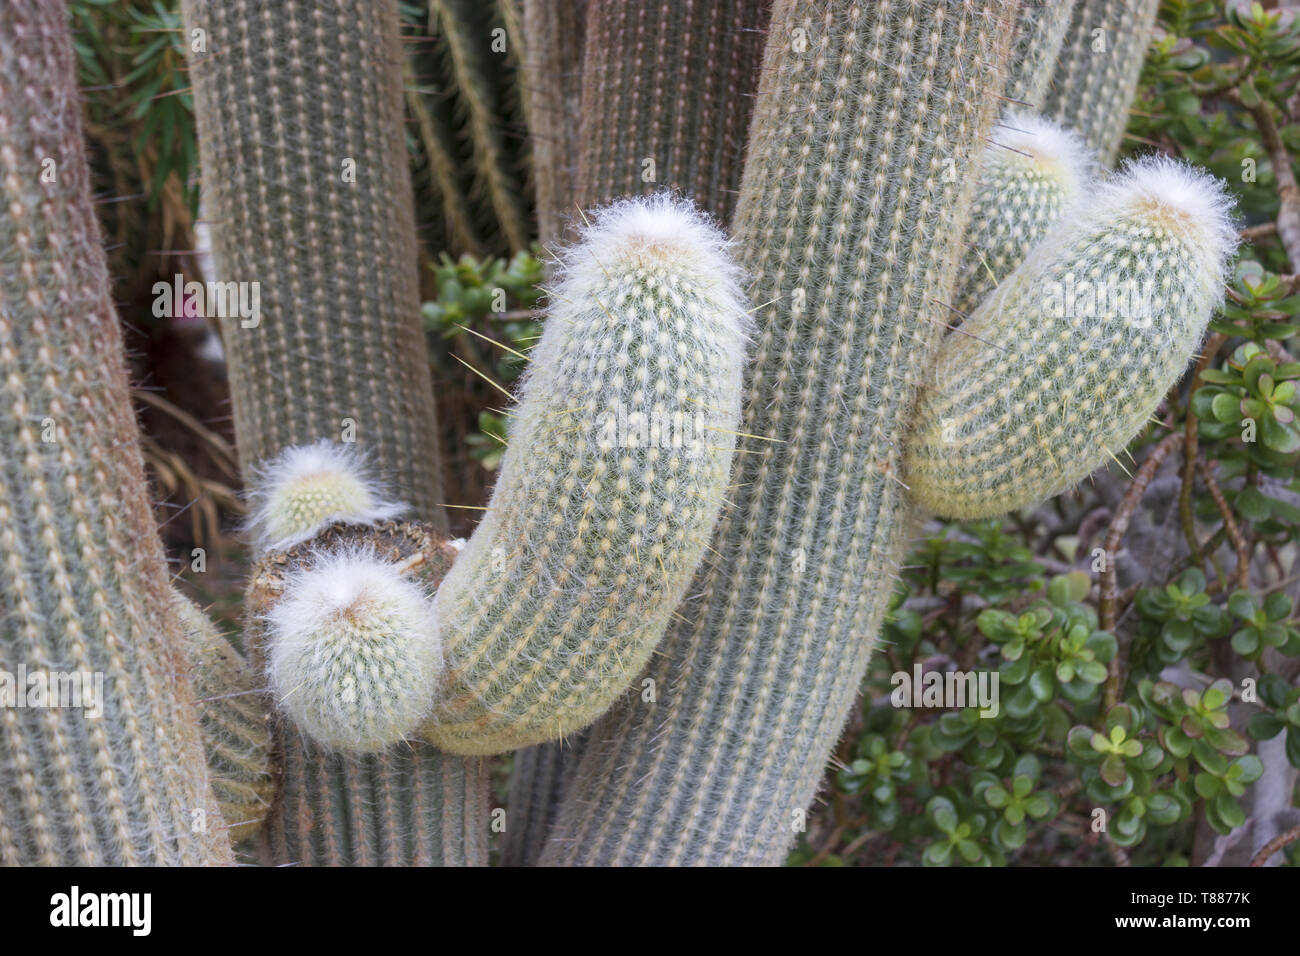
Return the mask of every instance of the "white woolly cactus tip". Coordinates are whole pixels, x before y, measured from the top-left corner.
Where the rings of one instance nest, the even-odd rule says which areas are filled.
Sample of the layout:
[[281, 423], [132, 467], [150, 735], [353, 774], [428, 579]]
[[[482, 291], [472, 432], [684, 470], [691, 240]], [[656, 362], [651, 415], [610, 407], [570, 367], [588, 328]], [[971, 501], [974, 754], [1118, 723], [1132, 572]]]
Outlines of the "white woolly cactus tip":
[[249, 529], [259, 551], [282, 550], [310, 539], [331, 523], [371, 524], [397, 517], [406, 507], [386, 499], [383, 487], [374, 477], [362, 453], [353, 446], [322, 440], [311, 445], [290, 447], [262, 467], [252, 491], [254, 506]]
[[1229, 262], [1239, 243], [1239, 234], [1233, 220], [1233, 201], [1226, 191], [1223, 181], [1204, 170], [1181, 161], [1157, 154], [1131, 160], [1097, 192], [1090, 211], [1095, 217], [1122, 220], [1141, 219], [1179, 239], [1194, 253], [1203, 272], [1202, 283], [1218, 303], [1221, 299]]
[[945, 338], [915, 412], [916, 430], [908, 439], [906, 477], [914, 501], [944, 517], [980, 518], [1034, 505], [1069, 488], [1118, 454], [1146, 425], [1162, 398], [1183, 374], [1223, 293], [1223, 285], [1236, 237], [1223, 184], [1209, 174], [1172, 160], [1156, 157], [1134, 161], [1111, 180], [1094, 188], [988, 297], [961, 327], [964, 334]]
[[410, 736], [430, 711], [443, 665], [441, 643], [431, 600], [417, 583], [401, 575], [395, 566], [378, 559], [369, 549], [320, 555], [310, 568], [293, 573], [286, 581], [283, 597], [267, 612], [267, 663], [269, 682], [280, 706], [303, 732], [321, 744], [341, 751], [364, 752], [379, 750]]
[[1085, 193], [1095, 173], [1095, 156], [1078, 136], [1049, 120], [1027, 113], [1011, 112], [995, 128], [992, 143], [985, 149], [972, 207], [966, 252], [960, 262], [952, 305], [960, 315], [969, 315], [990, 292], [1019, 266], [1034, 247]]

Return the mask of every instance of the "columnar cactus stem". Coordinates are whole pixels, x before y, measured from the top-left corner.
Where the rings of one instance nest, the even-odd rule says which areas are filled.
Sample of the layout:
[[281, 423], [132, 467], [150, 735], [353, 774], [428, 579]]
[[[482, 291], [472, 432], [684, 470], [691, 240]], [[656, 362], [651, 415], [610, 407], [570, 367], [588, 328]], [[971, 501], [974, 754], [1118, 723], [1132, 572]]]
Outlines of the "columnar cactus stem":
[[658, 689], [657, 704], [626, 698], [596, 724], [541, 862], [574, 864], [779, 863], [791, 844], [853, 701], [888, 601], [905, 533], [904, 489], [899, 479], [900, 443], [923, 362], [944, 323], [975, 176], [945, 173], [968, 170], [977, 159], [1005, 78], [1015, 8], [988, 0], [880, 0], [874, 3], [781, 0], [772, 18], [735, 233], [746, 271], [755, 277], [761, 332], [746, 390], [743, 431], [769, 440], [751, 444], [734, 477], [735, 505], [725, 512], [714, 541], [718, 556], [697, 576], [681, 614], [646, 673]]
[[669, 186], [681, 190], [724, 223], [730, 219], [748, 130], [750, 95], [761, 56], [761, 44], [770, 0], [668, 0], [588, 0], [583, 78], [582, 143], [578, 182], [578, 202], [582, 209], [626, 194], [647, 193]]
[[[526, 95], [530, 98], [529, 120], [539, 239], [546, 244], [558, 237], [575, 208], [581, 95], [581, 76], [585, 0], [523, 0], [524, 29], [528, 42], [525, 52]], [[600, 197], [601, 203], [613, 197]]]
[[184, 0], [186, 30], [203, 30], [204, 49], [190, 52], [206, 211], [220, 281], [258, 283], [260, 317], [223, 319], [237, 438], [245, 473], [284, 448], [321, 439], [354, 441], [374, 456], [418, 515], [431, 520], [441, 516], [432, 386], [420, 322], [411, 190], [402, 130], [401, 59], [394, 5]]
[[457, 753], [492, 753], [562, 737], [591, 723], [636, 676], [659, 640], [700, 559], [724, 499], [736, 435], [747, 317], [721, 235], [685, 203], [660, 196], [647, 201], [627, 200], [602, 209], [565, 258], [544, 334], [529, 356], [531, 363], [510, 428], [510, 442], [487, 514], [437, 593], [436, 612], [450, 675], [425, 735], [438, 745]]
[[[354, 438], [390, 480], [393, 494], [426, 520], [442, 522], [431, 380], [420, 322], [410, 180], [402, 134], [401, 54], [394, 4], [184, 0], [187, 37], [201, 29], [205, 49], [190, 51], [205, 193], [220, 280], [259, 282], [262, 320], [249, 328], [237, 317], [224, 322], [237, 436], [246, 474], [288, 445]], [[283, 781], [269, 822], [276, 861], [481, 864], [486, 859], [486, 778], [483, 766], [445, 757], [421, 742], [354, 759], [328, 753], [295, 734], [281, 738]]]
[[1065, 490], [1122, 450], [1147, 422], [1158, 403], [1184, 371], [1222, 294], [1226, 262], [1236, 243], [1221, 185], [1210, 177], [1165, 159], [1136, 162], [1113, 182], [1088, 190], [1096, 195], [1082, 213], [1069, 215], [962, 326], [963, 335], [949, 336], [942, 345], [931, 382], [918, 405], [915, 434], [909, 437], [906, 479], [918, 503], [942, 515], [961, 518], [986, 517], [1037, 504]]
[[1031, 115], [1011, 113], [993, 130], [993, 142], [985, 150], [966, 238], [967, 248], [959, 268], [953, 307], [961, 315], [969, 315], [1000, 281], [1012, 273], [1082, 192], [1093, 173], [1094, 159], [1078, 136]]
[[1105, 168], [1114, 165], [1128, 121], [1128, 109], [1134, 98], [1141, 69], [1151, 38], [1160, 0], [1077, 0], [1046, 100], [1044, 113], [1081, 136]]
[[1027, 0], [1020, 5], [1007, 86], [1004, 95], [1016, 105], [1033, 110], [1041, 109], [1046, 98], [1075, 5], [1076, 0]]
[[[211, 794], [193, 692], [186, 676], [184, 634], [169, 597], [168, 573], [151, 508], [101, 238], [92, 208], [73, 52], [62, 2], [15, 0], [0, 7], [0, 337], [0, 605], [0, 864], [208, 864], [233, 862], [219, 808]], [[41, 683], [50, 693], [80, 691], [80, 699], [32, 697]]]

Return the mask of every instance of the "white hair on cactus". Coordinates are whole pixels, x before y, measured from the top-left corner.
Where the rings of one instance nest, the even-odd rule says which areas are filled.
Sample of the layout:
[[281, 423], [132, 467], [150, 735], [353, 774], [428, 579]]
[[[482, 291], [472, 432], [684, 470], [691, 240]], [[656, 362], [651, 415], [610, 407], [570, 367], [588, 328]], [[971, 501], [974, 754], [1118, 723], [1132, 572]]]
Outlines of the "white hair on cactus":
[[1085, 195], [1096, 170], [1096, 159], [1080, 137], [1050, 120], [1028, 113], [1011, 112], [995, 127], [992, 143], [984, 150], [967, 233], [967, 249], [959, 265], [952, 305], [959, 315], [970, 315], [1001, 281], [1005, 280]]
[[254, 506], [249, 524], [251, 535], [259, 551], [282, 550], [308, 540], [332, 523], [369, 524], [397, 517], [405, 510], [405, 506], [387, 499], [383, 486], [375, 477], [363, 454], [352, 445], [340, 444], [325, 439], [310, 445], [288, 447], [260, 468], [250, 495]]
[[1196, 253], [1203, 272], [1200, 279], [1216, 305], [1221, 301], [1229, 262], [1239, 244], [1239, 233], [1233, 219], [1233, 201], [1226, 191], [1223, 181], [1203, 169], [1160, 154], [1153, 154], [1127, 161], [1119, 171], [1098, 189], [1091, 201], [1093, 216], [1120, 220], [1137, 215], [1147, 217], [1187, 243]]
[[968, 334], [946, 338], [931, 370], [932, 385], [920, 393], [915, 414], [916, 428], [907, 441], [906, 478], [914, 501], [944, 517], [983, 518], [1030, 506], [1068, 489], [1117, 455], [1146, 426], [1159, 403], [1185, 372], [1224, 293], [1223, 284], [1237, 240], [1224, 185], [1211, 175], [1173, 160], [1155, 157], [1136, 160], [1088, 194], [984, 300], [961, 328]]
[[989, 149], [1010, 150], [1042, 171], [1052, 173], [1070, 197], [1077, 198], [1096, 174], [1097, 166], [1096, 158], [1078, 134], [1047, 118], [1029, 112], [1009, 112], [992, 133], [996, 144]]
[[753, 324], [722, 231], [686, 201], [663, 194], [648, 198], [624, 199], [595, 211], [576, 244], [563, 254], [542, 337], [531, 353], [510, 424], [510, 440], [488, 510], [440, 587], [435, 601], [451, 677], [423, 733], [438, 747], [456, 753], [496, 753], [564, 735], [591, 723], [621, 694], [653, 653], [705, 552], [726, 493], [740, 417], [745, 342]]
[[370, 548], [317, 554], [309, 568], [292, 573], [286, 581], [283, 596], [266, 614], [268, 680], [280, 706], [304, 733], [323, 745], [343, 751], [364, 752], [379, 750], [411, 735], [431, 710], [443, 664], [441, 642], [431, 600], [419, 584], [401, 575], [395, 566], [378, 559]]

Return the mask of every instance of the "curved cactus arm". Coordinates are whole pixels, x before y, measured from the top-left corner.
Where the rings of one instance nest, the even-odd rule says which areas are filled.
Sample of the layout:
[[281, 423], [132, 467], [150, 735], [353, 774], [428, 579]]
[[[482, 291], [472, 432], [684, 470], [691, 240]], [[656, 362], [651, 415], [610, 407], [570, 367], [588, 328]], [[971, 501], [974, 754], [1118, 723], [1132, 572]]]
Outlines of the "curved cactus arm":
[[1095, 164], [1092, 154], [1077, 135], [1030, 114], [1010, 113], [995, 128], [981, 164], [966, 240], [967, 248], [959, 267], [953, 307], [960, 316], [969, 315], [999, 282], [1016, 269], [1032, 249], [1079, 198], [1092, 177]]
[[1121, 451], [1144, 426], [1159, 402], [1186, 368], [1222, 295], [1227, 262], [1236, 244], [1222, 185], [1210, 176], [1163, 158], [1135, 162], [1064, 220], [963, 325], [964, 333], [946, 338], [915, 416], [916, 432], [908, 436], [906, 479], [918, 503], [946, 517], [985, 517], [1036, 504], [1068, 488]]
[[1020, 107], [1036, 111], [1042, 108], [1050, 86], [1077, 0], [1025, 0], [1020, 6], [1006, 89], [1004, 95]]
[[[400, 48], [396, 4], [325, 5], [294, 0], [268, 4], [245, 0], [184, 0], [206, 206], [220, 281], [257, 283], [260, 314], [223, 320], [237, 437], [246, 475], [290, 445], [355, 439], [391, 483], [391, 492], [424, 520], [443, 522], [431, 377], [420, 323], [411, 186], [404, 145]], [[420, 740], [364, 757], [346, 758], [293, 734], [277, 737], [282, 783], [266, 828], [275, 862], [486, 863], [486, 775], [482, 765], [444, 756]]]
[[508, 449], [485, 517], [438, 591], [435, 608], [450, 672], [424, 734], [437, 745], [458, 753], [492, 753], [563, 737], [591, 723], [627, 687], [658, 642], [704, 551], [726, 492], [739, 415], [740, 381], [748, 319], [722, 236], [688, 204], [665, 197], [619, 202], [601, 210], [565, 258], [541, 341], [529, 355], [530, 365], [511, 423]]
[[1042, 112], [1080, 135], [1106, 168], [1115, 165], [1147, 49], [1152, 37], [1160, 0], [1077, 0]]
[[185, 673], [183, 629], [168, 599], [168, 573], [152, 513], [102, 242], [92, 204], [72, 46], [62, 2], [13, 0], [0, 8], [0, 300], [0, 609], [0, 864], [209, 864], [234, 862], [219, 809], [212, 796], [193, 692]]
[[593, 726], [573, 785], [541, 859], [542, 864], [779, 863], [794, 839], [853, 701], [886, 606], [905, 535], [904, 489], [898, 478], [901, 429], [911, 409], [919, 362], [939, 339], [974, 180], [960, 174], [977, 161], [1004, 83], [1014, 6], [991, 2], [838, 2], [783, 0], [773, 12], [735, 230], [762, 324], [746, 386], [743, 432], [774, 440], [749, 444], [734, 477], [734, 503], [720, 521], [711, 556], [648, 670], [657, 699], [626, 698]]
[[274, 793], [269, 722], [270, 716], [264, 683], [245, 659], [199, 608], [173, 588], [170, 597], [186, 633], [189, 670], [197, 700], [203, 741], [214, 792], [233, 844], [250, 838], [261, 829]]

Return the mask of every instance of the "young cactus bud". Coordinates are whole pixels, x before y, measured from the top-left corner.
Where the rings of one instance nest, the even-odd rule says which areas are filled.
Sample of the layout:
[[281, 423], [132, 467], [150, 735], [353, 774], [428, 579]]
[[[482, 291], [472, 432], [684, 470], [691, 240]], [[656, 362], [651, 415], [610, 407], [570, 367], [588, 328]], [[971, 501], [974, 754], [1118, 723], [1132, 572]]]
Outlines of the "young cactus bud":
[[907, 441], [907, 481], [915, 499], [939, 515], [956, 518], [985, 517], [1036, 504], [1067, 489], [1118, 452], [1142, 429], [1161, 399], [1185, 369], [1222, 294], [1227, 261], [1236, 244], [1223, 187], [1215, 178], [1172, 160], [1147, 157], [1097, 189], [1089, 205], [1066, 218], [986, 300], [956, 334], [944, 340], [931, 381], [914, 413], [917, 430]]
[[431, 602], [422, 588], [395, 565], [377, 558], [372, 548], [319, 553], [309, 565], [289, 575], [281, 597], [267, 613], [266, 658], [271, 688], [281, 708], [305, 734], [327, 747], [354, 752], [378, 751], [411, 735], [429, 713], [442, 667], [441, 644]]
[[448, 661], [450, 681], [424, 733], [435, 744], [454, 753], [492, 753], [562, 736], [588, 725], [610, 705], [646, 663], [701, 558], [724, 498], [738, 424], [743, 351], [749, 322], [722, 236], [687, 203], [662, 197], [621, 201], [602, 210], [565, 257], [543, 336], [534, 351], [511, 422], [510, 444], [486, 515], [437, 593], [436, 606]]
[[969, 315], [998, 283], [1013, 272], [1079, 196], [1092, 176], [1096, 161], [1080, 137], [1047, 120], [1028, 114], [1011, 113], [993, 131], [993, 142], [985, 149], [967, 235], [967, 249], [960, 263], [953, 306], [962, 316]]
[[289, 447], [261, 468], [252, 495], [254, 505], [250, 528], [258, 552], [286, 549], [311, 538], [331, 523], [369, 524], [394, 518], [404, 510], [404, 506], [387, 500], [383, 489], [373, 476], [369, 465], [355, 446], [335, 443], [325, 439], [310, 445]]

